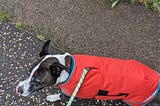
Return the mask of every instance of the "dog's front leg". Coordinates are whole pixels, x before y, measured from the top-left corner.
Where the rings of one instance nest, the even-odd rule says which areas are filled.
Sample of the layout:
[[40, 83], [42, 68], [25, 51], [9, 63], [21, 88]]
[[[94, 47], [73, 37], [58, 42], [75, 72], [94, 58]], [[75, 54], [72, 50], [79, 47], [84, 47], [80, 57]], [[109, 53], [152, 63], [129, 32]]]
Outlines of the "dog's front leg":
[[58, 94], [50, 95], [46, 97], [46, 100], [50, 102], [54, 102], [62, 99], [60, 97], [61, 94], [60, 93]]

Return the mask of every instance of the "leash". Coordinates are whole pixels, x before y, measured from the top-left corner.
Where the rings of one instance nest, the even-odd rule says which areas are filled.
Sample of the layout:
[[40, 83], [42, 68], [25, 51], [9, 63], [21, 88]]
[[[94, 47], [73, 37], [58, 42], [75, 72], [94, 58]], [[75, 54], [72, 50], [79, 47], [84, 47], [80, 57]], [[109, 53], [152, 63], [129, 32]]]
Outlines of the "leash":
[[85, 68], [83, 71], [83, 72], [79, 81], [73, 93], [72, 94], [72, 95], [69, 100], [68, 104], [65, 106], [71, 106], [71, 105], [73, 101], [81, 86], [83, 82], [85, 77], [87, 74], [89, 70], [93, 69], [95, 68]]

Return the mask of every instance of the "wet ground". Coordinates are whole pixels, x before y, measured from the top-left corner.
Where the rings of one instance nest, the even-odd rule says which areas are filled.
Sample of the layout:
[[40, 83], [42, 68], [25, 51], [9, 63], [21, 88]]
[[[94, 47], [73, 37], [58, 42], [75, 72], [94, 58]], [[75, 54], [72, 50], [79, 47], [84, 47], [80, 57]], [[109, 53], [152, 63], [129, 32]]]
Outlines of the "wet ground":
[[[27, 33], [28, 32], [18, 30], [14, 25], [0, 21], [0, 56], [1, 54], [0, 63], [1, 64], [0, 71], [0, 106], [65, 106], [68, 101], [69, 98], [63, 96], [63, 97], [62, 101], [54, 102], [56, 103], [51, 103], [47, 102], [45, 98], [46, 98], [47, 95], [52, 94], [59, 92], [59, 89], [55, 87], [55, 88], [51, 87], [44, 89], [36, 93], [29, 97], [23, 97], [15, 93], [15, 88], [19, 81], [24, 79], [27, 72], [34, 62], [34, 61], [38, 56], [38, 54], [41, 49], [43, 42], [41, 41], [31, 34]], [[73, 106], [127, 106], [127, 105], [120, 101], [105, 101], [89, 100], [85, 100], [75, 99], [73, 103]], [[52, 54], [62, 53], [61, 51], [52, 45], [52, 47], [50, 47], [51, 51]], [[149, 106], [159, 106], [157, 102], [155, 101], [148, 105]]]

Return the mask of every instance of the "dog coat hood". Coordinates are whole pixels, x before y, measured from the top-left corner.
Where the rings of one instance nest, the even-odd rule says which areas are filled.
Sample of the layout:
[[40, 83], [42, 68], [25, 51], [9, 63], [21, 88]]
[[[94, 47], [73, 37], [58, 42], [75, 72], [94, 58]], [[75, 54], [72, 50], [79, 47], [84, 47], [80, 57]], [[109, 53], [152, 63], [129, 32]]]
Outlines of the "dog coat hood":
[[133, 105], [136, 106], [142, 106], [140, 105], [145, 103], [143, 102], [148, 102], [148, 98], [156, 92], [158, 87], [160, 77], [158, 73], [153, 70], [145, 65], [135, 60], [124, 60], [111, 58], [83, 55], [72, 55], [73, 64], [72, 65], [72, 69], [69, 76], [67, 80], [59, 85], [60, 88], [63, 93], [69, 96], [71, 96], [82, 74], [84, 68], [89, 67], [94, 67], [97, 69], [90, 70], [87, 74], [76, 96], [76, 97], [81, 98], [87, 99], [90, 98], [94, 98], [100, 100], [113, 100], [122, 99], [129, 104], [140, 104], [138, 105]]

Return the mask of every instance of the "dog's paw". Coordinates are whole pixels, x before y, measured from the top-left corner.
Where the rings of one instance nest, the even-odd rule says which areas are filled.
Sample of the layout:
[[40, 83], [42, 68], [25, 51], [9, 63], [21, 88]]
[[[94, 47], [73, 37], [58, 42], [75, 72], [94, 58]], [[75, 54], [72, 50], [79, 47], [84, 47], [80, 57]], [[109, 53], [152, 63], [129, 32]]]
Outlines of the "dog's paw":
[[46, 97], [46, 100], [50, 102], [54, 102], [60, 100], [61, 100], [60, 95], [61, 94], [53, 94], [55, 95], [50, 95]]

